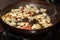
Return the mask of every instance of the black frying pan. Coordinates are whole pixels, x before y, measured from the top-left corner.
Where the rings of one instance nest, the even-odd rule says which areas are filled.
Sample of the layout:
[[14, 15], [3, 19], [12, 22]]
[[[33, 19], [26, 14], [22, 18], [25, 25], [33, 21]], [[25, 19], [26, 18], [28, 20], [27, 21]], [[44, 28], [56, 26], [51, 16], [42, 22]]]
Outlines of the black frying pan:
[[1, 17], [5, 14], [6, 14], [6, 13], [11, 11], [11, 9], [16, 8], [18, 8], [20, 6], [25, 6], [27, 4], [31, 6], [35, 6], [39, 8], [42, 7], [42, 8], [46, 8], [47, 10], [48, 15], [51, 17], [53, 25], [47, 28], [35, 30], [30, 30], [18, 29], [11, 26], [10, 26], [3, 21], [2, 18], [0, 18], [1, 25], [6, 29], [9, 29], [10, 32], [15, 34], [15, 33], [19, 34], [30, 35], [35, 35], [47, 32], [53, 29], [58, 21], [56, 18], [58, 17], [56, 17], [57, 13], [55, 6], [50, 3], [45, 2], [41, 1], [37, 2], [30, 2], [22, 1], [18, 1], [20, 2], [16, 2], [11, 4], [6, 7], [1, 11], [0, 16]]

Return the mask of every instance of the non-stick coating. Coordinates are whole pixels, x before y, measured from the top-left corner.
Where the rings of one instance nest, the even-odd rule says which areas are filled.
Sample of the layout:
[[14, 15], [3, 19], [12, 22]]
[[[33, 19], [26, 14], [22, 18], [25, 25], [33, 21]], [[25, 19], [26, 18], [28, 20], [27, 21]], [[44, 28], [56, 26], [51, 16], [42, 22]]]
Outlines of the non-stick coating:
[[52, 29], [57, 22], [56, 23], [57, 20], [55, 14], [56, 16], [57, 12], [55, 8], [52, 4], [40, 1], [41, 2], [31, 2], [19, 1], [20, 2], [16, 2], [9, 5], [2, 10], [1, 17], [6, 14], [6, 13], [11, 11], [11, 9], [18, 8], [20, 6], [27, 6], [25, 5], [35, 6], [39, 8], [46, 8], [48, 12], [46, 13], [51, 17], [53, 25], [53, 26], [47, 28], [36, 30], [29, 30], [19, 29], [12, 27], [7, 24], [1, 19], [0, 22], [1, 20], [1, 25], [5, 28], [7, 29], [8, 27], [9, 31], [14, 32], [16, 32], [18, 34], [31, 35], [36, 35], [42, 33], [47, 32]]

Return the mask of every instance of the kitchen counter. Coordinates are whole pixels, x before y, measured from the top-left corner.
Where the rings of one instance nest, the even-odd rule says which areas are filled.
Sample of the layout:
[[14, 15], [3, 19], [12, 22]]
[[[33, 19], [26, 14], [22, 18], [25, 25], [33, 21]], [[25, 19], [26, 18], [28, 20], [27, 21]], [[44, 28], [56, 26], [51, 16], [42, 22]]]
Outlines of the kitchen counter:
[[16, 0], [0, 0], [0, 8], [1, 10], [8, 5], [14, 2], [16, 2]]

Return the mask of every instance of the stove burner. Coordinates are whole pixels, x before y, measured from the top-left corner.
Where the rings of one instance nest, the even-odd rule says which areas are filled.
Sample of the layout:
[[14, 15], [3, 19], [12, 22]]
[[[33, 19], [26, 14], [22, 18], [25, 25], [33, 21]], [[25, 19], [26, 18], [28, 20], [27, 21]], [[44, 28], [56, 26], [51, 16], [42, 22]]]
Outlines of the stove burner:
[[[54, 29], [50, 31], [48, 33], [42, 35], [28, 36], [27, 35], [20, 35], [20, 36], [18, 36], [10, 33], [10, 32], [8, 32], [8, 30], [6, 31], [5, 30], [3, 32], [0, 32], [0, 40], [12, 40], [13, 39], [13, 40], [55, 40], [57, 38], [60, 39], [59, 37], [60, 37], [59, 33], [60, 34], [60, 30], [59, 29], [60, 27], [58, 27], [59, 24], [58, 25], [56, 25], [57, 27]], [[57, 27], [58, 27], [58, 28]]]
[[2, 40], [13, 40], [11, 39], [18, 40], [45, 40], [49, 37], [51, 36], [52, 32], [51, 30], [48, 34], [41, 36], [43, 35], [39, 35], [31, 36], [22, 36], [24, 35], [18, 36], [14, 35], [8, 32], [8, 34], [5, 30], [3, 33], [2, 31]]

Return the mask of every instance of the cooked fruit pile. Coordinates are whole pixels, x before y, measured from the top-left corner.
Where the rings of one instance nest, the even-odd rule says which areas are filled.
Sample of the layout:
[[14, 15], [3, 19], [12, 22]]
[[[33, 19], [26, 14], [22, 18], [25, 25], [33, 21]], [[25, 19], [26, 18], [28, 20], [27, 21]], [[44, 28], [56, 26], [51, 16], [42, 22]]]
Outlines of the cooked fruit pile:
[[26, 7], [21, 6], [17, 9], [12, 9], [11, 12], [7, 13], [4, 15], [3, 14], [2, 20], [9, 25], [13, 27], [17, 27], [16, 28], [30, 30], [35, 29], [39, 29], [46, 28], [52, 26], [51, 19], [47, 13], [46, 14], [47, 9], [43, 8], [32, 7], [28, 5], [24, 6]]

